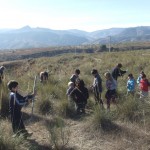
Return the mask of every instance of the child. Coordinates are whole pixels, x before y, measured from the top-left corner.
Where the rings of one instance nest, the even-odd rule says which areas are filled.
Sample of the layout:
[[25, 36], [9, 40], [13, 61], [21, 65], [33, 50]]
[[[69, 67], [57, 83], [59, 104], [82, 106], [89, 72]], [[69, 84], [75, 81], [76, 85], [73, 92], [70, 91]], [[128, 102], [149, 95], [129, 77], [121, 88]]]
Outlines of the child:
[[18, 82], [17, 82], [13, 80], [12, 80], [10, 81], [9, 81], [7, 85], [10, 91], [10, 95], [9, 110], [11, 115], [11, 119], [12, 127], [15, 137], [16, 135], [18, 136], [22, 134], [22, 135], [28, 137], [26, 136], [31, 136], [32, 134], [33, 133], [28, 133], [26, 129], [25, 128], [22, 118], [22, 114], [21, 110], [24, 105], [28, 102], [28, 100], [33, 98], [34, 97], [34, 93], [25, 97], [21, 96], [18, 92]]
[[107, 100], [107, 109], [110, 110], [110, 101], [113, 100], [111, 101], [115, 102], [116, 95], [117, 81], [114, 79], [113, 78], [109, 72], [106, 72], [104, 75], [106, 79], [106, 83], [107, 93], [106, 91], [105, 97]]
[[102, 88], [102, 80], [97, 70], [95, 69], [94, 68], [91, 72], [91, 73], [94, 77], [94, 79], [92, 87], [94, 93], [95, 101], [96, 104], [99, 103], [103, 106], [103, 102], [101, 98]]
[[70, 77], [70, 81], [74, 83], [74, 87], [75, 86], [77, 78], [78, 80], [79, 78], [80, 70], [78, 69], [76, 69], [74, 74]]
[[122, 66], [122, 64], [121, 63], [117, 64], [117, 66], [113, 69], [112, 73], [112, 77], [117, 81], [118, 77], [123, 76], [127, 71], [128, 70], [125, 71], [121, 70]]
[[74, 100], [76, 104], [76, 108], [77, 114], [85, 113], [85, 107], [87, 103], [87, 100], [89, 97], [88, 89], [86, 88], [83, 80], [78, 79], [76, 83], [76, 87], [74, 88], [70, 94], [70, 95]]
[[145, 72], [141, 71], [140, 74], [137, 79], [137, 84], [140, 85], [140, 80], [143, 78], [141, 78], [144, 73]]
[[129, 94], [134, 95], [135, 89], [135, 80], [132, 74], [130, 74], [128, 75], [127, 88], [127, 94]]
[[146, 77], [146, 75], [144, 74], [142, 74], [140, 82], [140, 98], [143, 98], [148, 97], [148, 88], [150, 85], [150, 83]]

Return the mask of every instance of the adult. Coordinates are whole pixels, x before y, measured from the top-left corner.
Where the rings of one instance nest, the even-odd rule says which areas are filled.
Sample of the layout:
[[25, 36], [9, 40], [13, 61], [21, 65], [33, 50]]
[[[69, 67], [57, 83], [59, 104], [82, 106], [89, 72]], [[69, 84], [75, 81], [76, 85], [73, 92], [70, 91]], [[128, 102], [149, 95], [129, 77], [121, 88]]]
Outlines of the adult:
[[121, 70], [122, 66], [122, 64], [121, 63], [117, 64], [117, 66], [113, 69], [112, 73], [112, 77], [117, 81], [118, 77], [123, 76], [127, 71], [128, 70], [125, 71]]
[[102, 80], [97, 70], [95, 69], [94, 68], [91, 72], [91, 73], [94, 77], [94, 80], [92, 86], [93, 91], [95, 100], [96, 105], [98, 103], [100, 103], [102, 106], [103, 104], [103, 102], [101, 98], [102, 88]]

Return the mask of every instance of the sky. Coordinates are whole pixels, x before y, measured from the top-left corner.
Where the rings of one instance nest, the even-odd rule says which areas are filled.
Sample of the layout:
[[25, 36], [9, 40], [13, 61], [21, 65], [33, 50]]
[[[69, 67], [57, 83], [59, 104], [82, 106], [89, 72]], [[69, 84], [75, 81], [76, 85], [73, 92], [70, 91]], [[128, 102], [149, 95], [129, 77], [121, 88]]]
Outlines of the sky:
[[146, 26], [150, 26], [150, 0], [0, 0], [0, 29], [9, 28], [21, 28], [27, 25], [34, 28], [36, 27], [49, 28], [49, 29], [62, 30], [75, 29], [87, 31], [89, 32], [98, 30], [111, 28], [118, 27], [125, 27]]

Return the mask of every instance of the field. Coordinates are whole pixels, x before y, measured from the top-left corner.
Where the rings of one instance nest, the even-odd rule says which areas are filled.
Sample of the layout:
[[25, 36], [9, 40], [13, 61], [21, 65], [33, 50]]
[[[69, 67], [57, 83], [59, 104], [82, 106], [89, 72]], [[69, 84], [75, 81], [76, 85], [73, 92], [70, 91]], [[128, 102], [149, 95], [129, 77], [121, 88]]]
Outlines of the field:
[[[33, 59], [29, 59], [4, 62], [0, 63], [6, 67], [4, 81], [0, 88], [1, 98], [0, 139], [0, 150], [8, 149], [15, 150], [21, 149], [24, 150], [49, 150], [53, 149], [60, 150], [150, 150], [150, 99], [146, 99], [142, 102], [139, 98], [137, 85], [136, 93], [134, 97], [125, 95], [127, 94], [126, 88], [127, 76], [131, 72], [136, 80], [140, 71], [143, 70], [146, 74], [148, 79], [150, 80], [150, 63], [149, 58], [150, 54], [150, 50], [138, 50], [136, 51], [114, 52], [100, 52], [89, 54], [85, 53], [75, 54], [64, 54], [53, 57], [44, 57]], [[23, 113], [23, 118], [26, 128], [33, 133], [32, 137], [25, 139], [22, 137], [12, 138], [13, 135], [10, 121], [8, 114], [8, 94], [9, 92], [6, 85], [9, 80], [16, 80], [19, 82], [20, 94], [25, 95], [32, 92], [33, 85], [35, 74], [38, 78], [36, 86], [37, 94], [35, 98], [34, 109], [34, 113], [32, 117], [31, 110], [32, 108], [30, 104], [22, 109]], [[76, 68], [81, 70], [80, 78], [84, 80], [87, 88], [89, 89], [90, 95], [87, 106], [85, 115], [80, 116], [76, 116], [72, 110], [68, 107], [68, 100], [66, 95], [67, 85], [70, 77]], [[113, 67], [115, 67], [117, 63], [122, 63], [124, 70], [128, 69], [128, 73], [118, 79], [118, 94], [117, 105], [111, 104], [110, 112], [107, 112], [106, 107], [105, 93], [106, 91], [104, 73], [107, 71], [111, 71]], [[96, 68], [101, 76], [103, 81], [103, 89], [102, 98], [104, 101], [104, 110], [98, 105], [94, 104], [94, 97], [90, 89], [93, 81], [93, 77], [91, 74], [91, 69]], [[39, 79], [39, 73], [45, 70], [49, 71], [49, 79], [47, 83], [42, 84]]]

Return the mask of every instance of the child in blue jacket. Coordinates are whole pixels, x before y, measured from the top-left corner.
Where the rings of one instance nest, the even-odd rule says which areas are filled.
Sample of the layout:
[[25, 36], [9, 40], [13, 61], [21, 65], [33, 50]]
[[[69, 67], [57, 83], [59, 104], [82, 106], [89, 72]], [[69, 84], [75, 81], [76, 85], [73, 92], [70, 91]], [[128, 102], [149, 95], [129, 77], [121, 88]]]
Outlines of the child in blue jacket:
[[12, 80], [10, 81], [9, 81], [7, 85], [9, 90], [10, 90], [10, 95], [9, 106], [9, 110], [11, 117], [12, 128], [14, 133], [14, 135], [18, 135], [18, 136], [22, 134], [22, 135], [26, 136], [30, 136], [31, 134], [27, 132], [27, 130], [25, 128], [22, 118], [22, 114], [21, 110], [24, 105], [30, 100], [28, 99], [32, 99], [33, 98], [35, 94], [34, 93], [30, 95], [28, 95], [24, 97], [18, 93], [18, 82], [17, 82], [13, 80]]
[[129, 74], [128, 76], [127, 87], [127, 94], [131, 94], [134, 95], [135, 91], [135, 80], [133, 76], [133, 74]]

